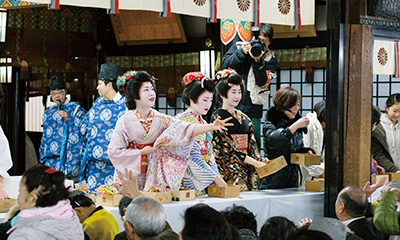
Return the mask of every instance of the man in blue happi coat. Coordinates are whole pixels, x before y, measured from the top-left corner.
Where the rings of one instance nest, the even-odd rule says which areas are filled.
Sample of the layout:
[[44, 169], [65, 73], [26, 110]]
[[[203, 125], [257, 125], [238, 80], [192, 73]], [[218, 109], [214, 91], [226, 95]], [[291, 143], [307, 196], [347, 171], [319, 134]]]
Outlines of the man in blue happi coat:
[[43, 117], [43, 134], [39, 151], [40, 151], [40, 162], [57, 170], [64, 172], [69, 179], [76, 179], [78, 175], [80, 167], [80, 163], [82, 156], [83, 137], [80, 132], [82, 120], [85, 116], [87, 111], [81, 107], [78, 102], [71, 102], [66, 97], [65, 83], [61, 75], [56, 75], [51, 77], [50, 86], [51, 101], [56, 104], [46, 108]]
[[85, 146], [85, 151], [80, 172], [78, 181], [85, 180], [90, 191], [94, 190], [101, 185], [113, 183], [114, 179], [114, 168], [107, 154], [107, 149], [114, 129], [117, 121], [126, 112], [125, 97], [120, 94], [116, 83], [118, 76], [122, 75], [122, 70], [118, 65], [110, 63], [103, 63], [98, 76], [98, 84], [97, 89], [100, 96], [94, 103], [87, 115], [82, 126], [81, 131], [85, 136], [86, 141]]

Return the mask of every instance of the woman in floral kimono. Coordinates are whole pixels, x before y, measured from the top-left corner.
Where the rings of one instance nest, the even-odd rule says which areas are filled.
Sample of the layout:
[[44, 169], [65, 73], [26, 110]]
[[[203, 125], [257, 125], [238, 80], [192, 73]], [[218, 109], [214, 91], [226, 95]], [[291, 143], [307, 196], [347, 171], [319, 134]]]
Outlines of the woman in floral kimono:
[[[193, 189], [201, 191], [214, 182], [215, 186], [228, 186], [222, 178], [219, 172], [213, 153], [211, 133], [205, 133], [197, 136], [190, 154], [191, 159], [183, 179], [183, 187], [189, 189]], [[188, 106], [189, 106], [187, 110], [180, 113], [175, 117], [183, 121], [201, 124], [208, 124], [201, 116], [205, 115], [211, 107], [213, 99], [214, 82], [200, 72], [189, 72], [182, 78], [182, 84], [185, 88], [182, 97], [182, 101]]]
[[252, 123], [249, 117], [239, 110], [235, 109], [241, 100], [244, 87], [241, 76], [232, 70], [222, 70], [217, 73], [216, 78], [219, 82], [216, 86], [217, 100], [222, 103], [222, 107], [213, 112], [212, 117], [213, 121], [232, 118], [229, 122], [234, 124], [225, 131], [214, 131], [212, 140], [215, 158], [221, 173], [225, 181], [230, 185], [240, 185], [243, 191], [257, 190], [258, 178], [254, 169], [265, 165], [259, 155], [252, 127]]
[[145, 71], [135, 72], [131, 71], [122, 77], [122, 82], [127, 81], [126, 88], [126, 104], [129, 111], [122, 117], [118, 120], [108, 148], [108, 154], [112, 163], [118, 171], [123, 172], [125, 168], [132, 171], [134, 175], [138, 175], [138, 181], [139, 189], [147, 189], [152, 186], [169, 187], [174, 190], [179, 189], [185, 171], [186, 171], [190, 157], [190, 151], [193, 145], [194, 140], [194, 136], [215, 130], [226, 130], [226, 126], [233, 125], [225, 123], [231, 119], [227, 119], [210, 124], [193, 124], [180, 121], [170, 116], [160, 113], [151, 107], [155, 104], [156, 95], [154, 90], [155, 86], [154, 78]]

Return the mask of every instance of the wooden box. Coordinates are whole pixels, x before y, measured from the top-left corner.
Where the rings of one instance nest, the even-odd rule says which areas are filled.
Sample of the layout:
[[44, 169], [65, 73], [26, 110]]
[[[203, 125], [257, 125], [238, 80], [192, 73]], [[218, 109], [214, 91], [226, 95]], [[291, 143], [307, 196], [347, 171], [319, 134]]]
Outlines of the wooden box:
[[177, 191], [172, 190], [171, 192], [173, 197], [177, 198], [176, 201], [184, 201], [195, 200], [196, 196], [196, 192], [195, 190], [185, 189], [179, 189], [181, 190]]
[[400, 181], [400, 173], [395, 172], [391, 172], [389, 173], [390, 175], [390, 181]]
[[9, 208], [10, 209], [15, 203], [16, 205], [17, 199], [13, 198], [8, 199], [0, 200], [0, 213], [4, 213], [8, 212]]
[[97, 196], [97, 202], [96, 200], [97, 205], [108, 206], [118, 207], [120, 201], [123, 196], [124, 195], [119, 194], [111, 195], [112, 194], [98, 193]]
[[305, 191], [322, 192], [324, 192], [324, 186], [325, 184], [324, 179], [320, 178], [321, 179], [315, 179], [312, 181], [306, 181], [305, 186]]
[[208, 196], [211, 197], [217, 197], [226, 198], [239, 197], [240, 195], [240, 186], [232, 185], [230, 185], [226, 187], [219, 187], [212, 185], [211, 184], [208, 188]]
[[387, 173], [383, 173], [379, 174], [371, 175], [371, 184], [375, 184], [379, 182], [382, 178], [386, 177], [387, 178], [384, 183], [385, 184], [390, 181], [400, 181], [400, 173], [388, 172]]
[[170, 190], [168, 190], [164, 192], [148, 192], [140, 191], [142, 194], [147, 196], [151, 198], [153, 198], [161, 202], [162, 203], [171, 203], [172, 199], [172, 194]]
[[272, 174], [275, 173], [283, 168], [288, 165], [287, 164], [285, 158], [282, 156], [279, 157], [272, 160], [264, 166], [256, 169], [257, 172], [260, 178], [262, 178], [264, 177]]
[[311, 155], [307, 153], [292, 153], [291, 156], [291, 163], [294, 164], [309, 166], [310, 165], [320, 165], [321, 161], [321, 156], [319, 155]]

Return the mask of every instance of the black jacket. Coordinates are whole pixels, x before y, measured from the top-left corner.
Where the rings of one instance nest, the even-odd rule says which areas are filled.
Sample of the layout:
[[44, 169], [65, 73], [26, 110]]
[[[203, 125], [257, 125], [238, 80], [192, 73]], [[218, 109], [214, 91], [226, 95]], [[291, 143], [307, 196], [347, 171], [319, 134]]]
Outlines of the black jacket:
[[372, 219], [362, 218], [349, 223], [348, 227], [354, 232], [354, 234], [365, 240], [382, 240], [383, 238], [383, 234], [379, 231], [377, 230], [373, 224]]
[[259, 189], [265, 189], [269, 188], [272, 189], [281, 188], [298, 187], [299, 173], [299, 166], [290, 164], [290, 157], [291, 153], [305, 153], [310, 150], [313, 151], [309, 148], [304, 148], [303, 141], [303, 132], [306, 133], [308, 129], [304, 128], [298, 129], [293, 135], [289, 128], [296, 121], [302, 117], [298, 112], [294, 119], [290, 120], [283, 112], [271, 106], [266, 115], [266, 121], [263, 127], [264, 139], [264, 150], [266, 157], [271, 160], [280, 156], [283, 155], [287, 162], [288, 166], [287, 166], [276, 173], [268, 176], [262, 179]]
[[221, 69], [232, 68], [241, 76], [244, 81], [245, 91], [241, 94], [243, 94], [242, 98], [237, 108], [243, 112], [251, 118], [262, 118], [262, 105], [254, 105], [251, 101], [250, 94], [247, 90], [247, 80], [251, 65], [253, 67], [253, 71], [255, 76], [256, 84], [261, 87], [267, 83], [268, 78], [266, 73], [269, 69], [272, 72], [276, 72], [277, 59], [273, 57], [268, 61], [263, 61], [255, 62], [253, 58], [251, 58], [249, 54], [244, 54], [243, 50], [237, 47], [234, 43], [231, 48], [224, 54], [221, 65]]

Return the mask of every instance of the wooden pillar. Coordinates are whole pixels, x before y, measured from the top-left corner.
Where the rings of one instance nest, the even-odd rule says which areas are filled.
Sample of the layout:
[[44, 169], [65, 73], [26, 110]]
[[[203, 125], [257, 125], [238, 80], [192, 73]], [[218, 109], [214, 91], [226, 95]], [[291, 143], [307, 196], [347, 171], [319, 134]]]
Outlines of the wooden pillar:
[[346, 52], [347, 72], [345, 80], [347, 84], [345, 98], [345, 124], [344, 129], [345, 133], [344, 146], [343, 173], [343, 186], [354, 185], [361, 187], [370, 179], [371, 157], [370, 149], [371, 135], [371, 112], [372, 90], [372, 80], [373, 76], [372, 71], [372, 26], [368, 25], [350, 24], [348, 30], [348, 47]]

